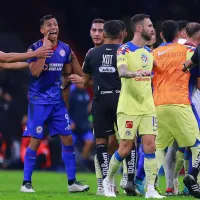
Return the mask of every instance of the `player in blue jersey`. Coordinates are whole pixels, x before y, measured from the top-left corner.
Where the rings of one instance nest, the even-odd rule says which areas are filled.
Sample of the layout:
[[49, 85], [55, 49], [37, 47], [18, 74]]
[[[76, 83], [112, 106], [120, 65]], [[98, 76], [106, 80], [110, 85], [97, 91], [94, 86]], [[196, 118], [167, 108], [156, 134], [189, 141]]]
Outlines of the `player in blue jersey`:
[[46, 39], [38, 41], [29, 47], [29, 51], [33, 52], [47, 43], [51, 43], [54, 52], [51, 58], [31, 59], [28, 61], [31, 74], [30, 73], [29, 95], [28, 118], [28, 122], [27, 126], [28, 132], [31, 136], [31, 140], [26, 152], [24, 160], [24, 177], [20, 192], [35, 192], [33, 189], [31, 180], [36, 158], [37, 150], [43, 137], [43, 126], [46, 121], [48, 125], [50, 134], [52, 136], [60, 135], [62, 143], [62, 158], [65, 165], [68, 179], [68, 188], [69, 192], [81, 192], [89, 190], [89, 186], [80, 184], [82, 183], [76, 181], [76, 166], [74, 149], [72, 140], [71, 129], [69, 122], [69, 117], [62, 96], [62, 73], [70, 75], [72, 70], [71, 59], [71, 51], [68, 45], [58, 40], [59, 29], [57, 21], [53, 15], [46, 15], [40, 21], [40, 31]]

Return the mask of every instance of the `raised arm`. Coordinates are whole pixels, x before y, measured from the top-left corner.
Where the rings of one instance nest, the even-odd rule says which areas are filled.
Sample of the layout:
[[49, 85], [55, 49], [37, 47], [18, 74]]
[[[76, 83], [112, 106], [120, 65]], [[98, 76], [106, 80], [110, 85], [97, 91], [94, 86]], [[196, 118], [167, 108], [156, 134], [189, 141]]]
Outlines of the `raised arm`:
[[[35, 59], [35, 60], [29, 63], [29, 65], [30, 71], [33, 76], [38, 77], [41, 73], [43, 70], [45, 64], [46, 58], [47, 57], [51, 57], [51, 56], [53, 53], [52, 49], [51, 51], [51, 54], [47, 55], [49, 56], [40, 57], [39, 59]], [[49, 32], [44, 38], [43, 42], [43, 46], [34, 51], [34, 50], [31, 49], [27, 52], [33, 52], [33, 53], [38, 51], [41, 48], [46, 48], [50, 49], [52, 48], [52, 44], [48, 38]]]

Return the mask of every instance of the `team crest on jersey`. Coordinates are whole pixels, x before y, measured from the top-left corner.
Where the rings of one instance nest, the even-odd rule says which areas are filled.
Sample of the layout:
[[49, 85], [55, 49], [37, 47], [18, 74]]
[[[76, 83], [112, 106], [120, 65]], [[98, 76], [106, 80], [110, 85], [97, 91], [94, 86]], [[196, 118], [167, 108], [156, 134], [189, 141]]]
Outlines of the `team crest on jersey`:
[[41, 134], [43, 131], [43, 127], [41, 126], [37, 126], [36, 128], [36, 132], [37, 134]]
[[65, 50], [61, 49], [59, 53], [63, 58], [66, 54]]
[[143, 53], [141, 56], [141, 60], [145, 63], [149, 62], [148, 61], [148, 58], [146, 54]]

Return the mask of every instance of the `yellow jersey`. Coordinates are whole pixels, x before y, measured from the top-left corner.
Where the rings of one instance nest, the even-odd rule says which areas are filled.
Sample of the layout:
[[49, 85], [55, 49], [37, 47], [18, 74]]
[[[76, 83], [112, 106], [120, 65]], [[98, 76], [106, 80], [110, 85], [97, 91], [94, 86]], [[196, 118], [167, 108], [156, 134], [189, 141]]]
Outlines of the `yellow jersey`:
[[[117, 113], [124, 113], [128, 115], [146, 115], [153, 116], [156, 112], [152, 94], [151, 77], [137, 77], [133, 78], [121, 78], [122, 87], [119, 99]], [[142, 47], [138, 47], [131, 42], [127, 42], [118, 49], [117, 54], [117, 68], [121, 65], [126, 65], [128, 70], [135, 72], [141, 70], [147, 70], [152, 71], [153, 65], [153, 56], [150, 49], [146, 46]]]

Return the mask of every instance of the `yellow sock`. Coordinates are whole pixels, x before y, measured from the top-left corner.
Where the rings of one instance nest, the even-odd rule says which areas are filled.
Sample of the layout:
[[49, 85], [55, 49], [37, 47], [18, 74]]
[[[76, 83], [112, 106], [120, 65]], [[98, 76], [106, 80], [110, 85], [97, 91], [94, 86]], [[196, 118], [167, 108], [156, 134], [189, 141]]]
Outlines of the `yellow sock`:
[[184, 162], [184, 153], [183, 153], [179, 151], [177, 151], [176, 154], [176, 161], [174, 173], [174, 177], [177, 178], [178, 178], [179, 173], [183, 166]]
[[102, 179], [103, 178], [100, 166], [99, 167], [99, 163], [97, 159], [97, 157], [95, 154], [94, 160], [95, 168], [96, 178], [98, 179]]
[[107, 176], [109, 180], [112, 180], [114, 176], [118, 170], [121, 164], [122, 160], [120, 161], [117, 159], [115, 154], [117, 153], [114, 153], [111, 159], [109, 164], [108, 175]]
[[165, 152], [166, 151], [162, 150], [157, 149], [155, 153], [156, 155], [157, 167], [157, 171], [159, 171], [161, 167], [164, 163]]
[[[154, 158], [150, 158], [146, 157], [144, 159], [144, 168], [146, 176], [146, 184], [148, 189], [154, 188], [154, 185], [157, 173], [157, 164], [155, 156]], [[148, 154], [147, 155], [148, 157]]]

